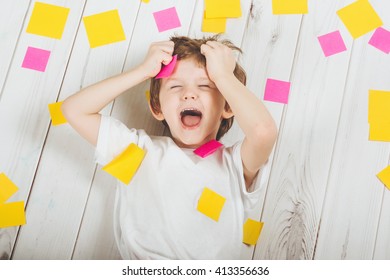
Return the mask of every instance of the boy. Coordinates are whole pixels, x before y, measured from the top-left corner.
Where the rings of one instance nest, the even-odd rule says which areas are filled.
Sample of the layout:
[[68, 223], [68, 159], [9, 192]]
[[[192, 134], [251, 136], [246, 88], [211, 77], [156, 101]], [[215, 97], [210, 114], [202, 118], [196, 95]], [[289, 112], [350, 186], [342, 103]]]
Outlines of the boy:
[[[132, 143], [136, 144], [147, 153], [128, 186], [118, 181], [114, 223], [116, 240], [122, 257], [126, 259], [238, 259], [246, 245], [242, 243], [243, 225], [247, 218], [258, 220], [259, 213], [251, 213], [259, 198], [259, 170], [267, 161], [277, 137], [277, 131], [274, 121], [261, 101], [245, 87], [245, 74], [233, 55], [233, 50], [240, 50], [227, 41], [218, 41], [218, 37], [195, 39], [184, 37], [173, 37], [170, 41], [158, 42], [151, 45], [144, 61], [134, 69], [86, 88], [66, 99], [62, 106], [63, 113], [70, 124], [79, 134], [96, 147], [97, 162], [104, 165], [111, 161]], [[122, 92], [152, 77], [150, 108], [153, 116], [166, 124], [172, 137], [149, 137], [143, 130], [129, 129], [117, 120], [98, 113]], [[214, 139], [219, 140], [232, 124], [234, 115], [245, 135], [244, 139], [231, 147], [224, 147], [202, 159], [193, 153], [194, 149]], [[217, 219], [212, 219], [197, 210], [198, 201], [206, 187], [226, 199]], [[163, 64], [168, 65], [175, 54], [179, 55], [173, 73], [167, 78], [155, 79]]]

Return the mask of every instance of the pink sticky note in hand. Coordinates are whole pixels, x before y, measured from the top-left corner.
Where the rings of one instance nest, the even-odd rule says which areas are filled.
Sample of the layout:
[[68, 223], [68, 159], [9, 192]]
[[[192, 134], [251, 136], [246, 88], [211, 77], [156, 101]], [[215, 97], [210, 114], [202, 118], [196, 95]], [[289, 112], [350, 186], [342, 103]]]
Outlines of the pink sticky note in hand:
[[167, 9], [156, 12], [153, 13], [154, 18], [159, 32], [161, 32], [175, 28], [180, 27], [181, 23], [179, 18], [175, 7], [172, 7]]
[[26, 68], [39, 71], [44, 72], [46, 68], [51, 52], [50, 51], [32, 47], [28, 47], [22, 65], [23, 68]]
[[369, 42], [368, 43], [378, 49], [388, 54], [390, 53], [390, 31], [387, 30], [381, 27], [380, 27], [376, 29]]
[[266, 85], [265, 89], [264, 100], [270, 101], [287, 104], [290, 90], [290, 82], [288, 82], [272, 79], [267, 79]]
[[216, 140], [212, 140], [208, 142], [194, 150], [194, 153], [203, 158], [215, 152], [218, 148], [222, 146], [222, 144]]
[[318, 39], [325, 56], [327, 57], [344, 51], [347, 50], [347, 49], [344, 42], [342, 37], [339, 31], [335, 31], [321, 36], [318, 36]]
[[165, 78], [170, 76], [172, 73], [175, 67], [177, 60], [177, 55], [174, 55], [171, 62], [167, 65], [162, 66], [162, 67], [160, 71], [155, 77], [155, 79]]

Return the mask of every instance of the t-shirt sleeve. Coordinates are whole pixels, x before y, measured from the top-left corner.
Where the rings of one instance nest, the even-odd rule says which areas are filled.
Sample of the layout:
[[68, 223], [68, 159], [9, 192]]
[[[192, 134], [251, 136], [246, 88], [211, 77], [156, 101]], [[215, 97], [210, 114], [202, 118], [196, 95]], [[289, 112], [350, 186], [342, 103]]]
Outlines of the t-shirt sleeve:
[[233, 145], [232, 150], [232, 155], [234, 164], [238, 173], [240, 184], [240, 190], [247, 218], [248, 217], [254, 219], [253, 214], [259, 214], [261, 209], [260, 200], [262, 195], [265, 190], [267, 182], [269, 165], [268, 162], [263, 165], [258, 172], [249, 188], [250, 191], [247, 191], [245, 182], [243, 165], [241, 155], [241, 148], [243, 141], [240, 141]]
[[126, 148], [132, 143], [138, 144], [139, 137], [136, 129], [130, 129], [120, 121], [112, 117], [102, 115], [101, 120], [98, 137], [97, 144], [95, 152], [95, 161], [101, 165], [105, 165], [111, 161], [122, 152]]

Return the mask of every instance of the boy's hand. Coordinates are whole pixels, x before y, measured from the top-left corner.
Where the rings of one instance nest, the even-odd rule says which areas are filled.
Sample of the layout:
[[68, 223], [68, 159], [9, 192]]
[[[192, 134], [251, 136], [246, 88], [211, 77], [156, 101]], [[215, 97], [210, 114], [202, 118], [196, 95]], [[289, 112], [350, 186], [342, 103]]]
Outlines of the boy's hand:
[[232, 77], [234, 69], [236, 64], [236, 60], [234, 56], [233, 52], [230, 48], [226, 46], [221, 43], [213, 41], [207, 41], [207, 43], [201, 46], [201, 52], [206, 58], [206, 68], [210, 79], [216, 84], [218, 79], [223, 78]]
[[166, 65], [170, 63], [172, 59], [172, 56], [174, 48], [174, 41], [163, 41], [161, 42], [155, 42], [150, 45], [148, 52], [144, 60], [139, 67], [146, 77], [154, 77], [161, 71], [162, 64]]

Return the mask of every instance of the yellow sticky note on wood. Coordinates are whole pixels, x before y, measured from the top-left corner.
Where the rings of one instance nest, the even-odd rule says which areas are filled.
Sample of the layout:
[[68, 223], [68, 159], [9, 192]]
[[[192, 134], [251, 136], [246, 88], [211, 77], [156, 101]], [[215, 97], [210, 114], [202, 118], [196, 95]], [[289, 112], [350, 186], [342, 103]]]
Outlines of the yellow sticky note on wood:
[[149, 0], [140, 0], [145, 3], [149, 3], [151, 1]]
[[379, 173], [378, 172], [377, 176], [388, 189], [390, 190], [390, 166], [387, 167]]
[[205, 0], [205, 17], [208, 18], [236, 18], [241, 17], [242, 13], [241, 9], [240, 0]]
[[369, 123], [378, 122], [390, 122], [390, 91], [386, 91], [370, 90], [369, 92], [369, 96], [368, 105], [369, 103], [368, 112], [368, 121]]
[[357, 0], [351, 4], [337, 11], [337, 14], [340, 18], [348, 30], [355, 39], [383, 25], [382, 21], [374, 9], [371, 5], [368, 0]]
[[18, 188], [4, 173], [0, 173], [0, 203], [3, 203], [7, 201], [13, 194], [17, 192]]
[[15, 226], [23, 225], [26, 224], [25, 212], [24, 211], [24, 204], [23, 200], [18, 202], [14, 202], [2, 204], [0, 204], [0, 228]]
[[84, 17], [83, 20], [87, 34], [89, 42], [91, 48], [93, 48], [125, 40], [126, 39], [118, 11], [119, 10], [111, 10], [106, 12]]
[[118, 156], [113, 160], [109, 163], [103, 167], [103, 170], [110, 174], [125, 184], [129, 184], [129, 183], [136, 172], [142, 161], [145, 155], [145, 151], [136, 145], [137, 144], [132, 143]]
[[256, 244], [261, 232], [264, 223], [254, 220], [248, 218], [243, 227], [243, 243], [250, 245], [254, 245]]
[[223, 207], [226, 200], [225, 198], [212, 190], [206, 187], [205, 187], [202, 193], [198, 202], [197, 209], [199, 211], [210, 218], [216, 221], [218, 221]]
[[272, 0], [272, 4], [273, 14], [307, 14], [308, 12], [308, 0]]
[[217, 33], [221, 33], [225, 32], [226, 28], [226, 23], [227, 19], [225, 18], [206, 18], [205, 12], [204, 15], [202, 25], [202, 32]]
[[374, 141], [381, 141], [390, 142], [390, 122], [386, 122], [376, 121], [378, 122], [373, 122], [369, 124], [370, 128], [369, 135], [369, 140]]
[[58, 6], [39, 2], [35, 2], [31, 17], [28, 25], [26, 31], [28, 33], [44, 36], [56, 39], [61, 39], [65, 26], [70, 9], [68, 8]]
[[61, 101], [62, 102], [53, 103], [48, 105], [49, 111], [52, 121], [52, 125], [60, 125], [66, 123], [67, 123], [67, 121], [62, 113], [61, 106], [63, 102]]

